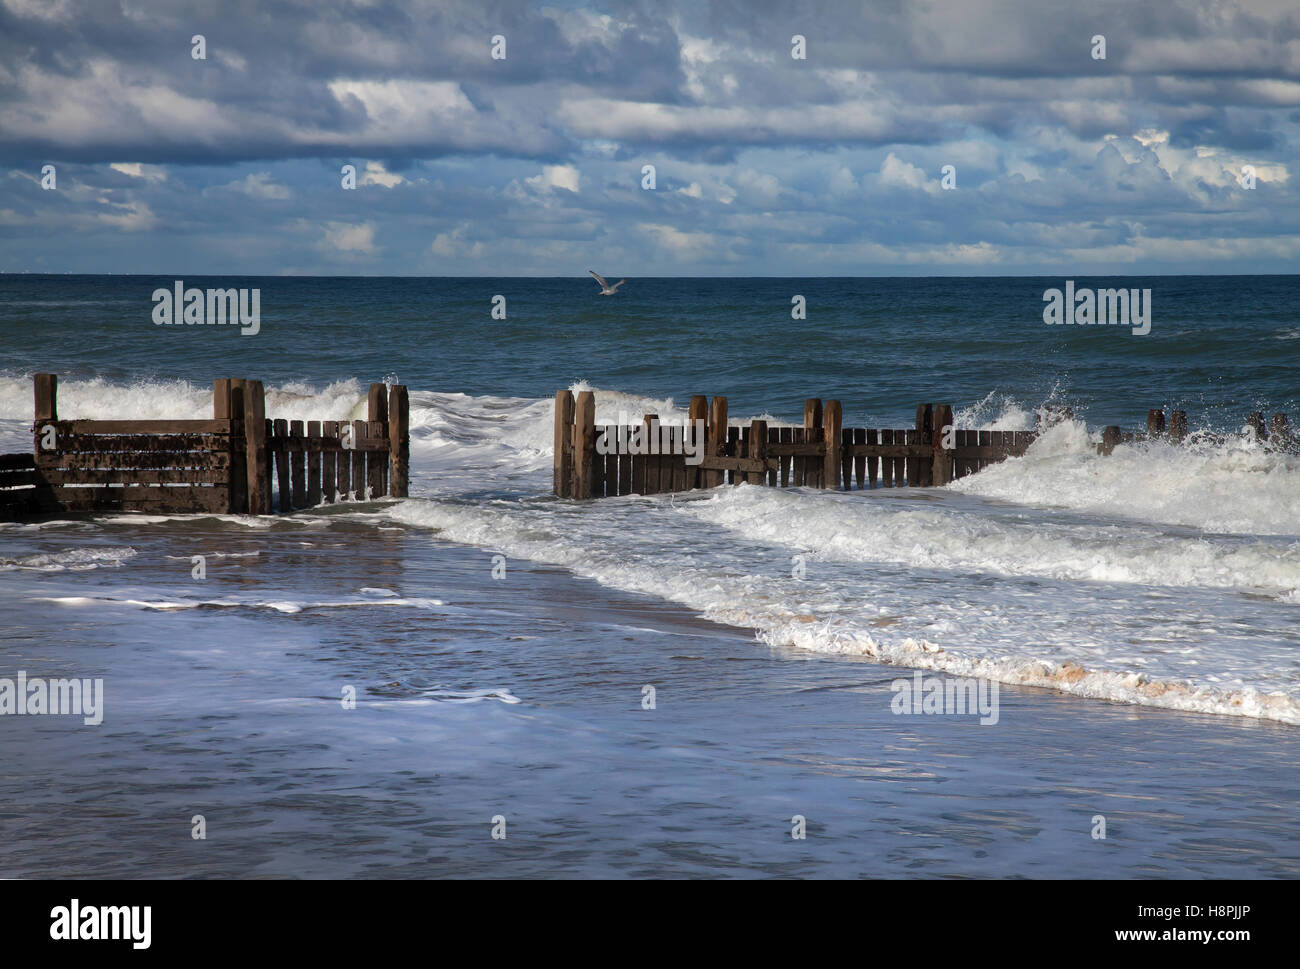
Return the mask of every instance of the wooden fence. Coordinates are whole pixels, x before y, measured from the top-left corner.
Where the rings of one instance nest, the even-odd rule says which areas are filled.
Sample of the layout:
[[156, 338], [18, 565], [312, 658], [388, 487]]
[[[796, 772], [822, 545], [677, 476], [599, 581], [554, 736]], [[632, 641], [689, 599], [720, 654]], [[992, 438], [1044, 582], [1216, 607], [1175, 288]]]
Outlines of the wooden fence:
[[[560, 390], [555, 397], [553, 491], [560, 497], [585, 498], [676, 492], [743, 482], [773, 486], [804, 486], [841, 490], [941, 486], [1011, 456], [1023, 455], [1040, 431], [998, 431], [954, 429], [951, 405], [918, 405], [914, 427], [887, 429], [843, 428], [840, 401], [806, 400], [803, 427], [768, 427], [766, 421], [754, 420], [746, 427], [729, 426], [726, 397], [692, 396], [686, 425], [661, 425], [657, 415], [645, 415], [641, 426], [595, 424], [594, 393]], [[1117, 425], [1104, 428], [1098, 452], [1109, 455], [1117, 444], [1158, 437], [1180, 442], [1187, 436], [1186, 412], [1173, 411], [1167, 430], [1163, 411], [1151, 410], [1145, 432], [1124, 432]], [[1275, 415], [1266, 429], [1262, 413], [1252, 413], [1247, 423], [1259, 438], [1277, 447], [1295, 447], [1284, 413]], [[1049, 420], [1073, 416], [1068, 408], [1049, 415]]]
[[111, 510], [165, 513], [228, 513], [271, 514], [343, 500], [407, 496], [409, 468], [409, 399], [405, 386], [369, 385], [367, 421], [290, 421], [266, 418], [262, 382], [239, 379], [215, 379], [212, 420], [60, 420], [57, 411], [57, 378], [52, 373], [35, 376], [34, 453], [0, 456], [0, 518]]

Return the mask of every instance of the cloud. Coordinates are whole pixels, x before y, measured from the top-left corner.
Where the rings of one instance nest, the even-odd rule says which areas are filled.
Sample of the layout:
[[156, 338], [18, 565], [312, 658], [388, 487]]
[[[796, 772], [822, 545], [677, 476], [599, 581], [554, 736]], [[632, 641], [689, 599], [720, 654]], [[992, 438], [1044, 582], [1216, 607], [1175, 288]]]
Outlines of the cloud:
[[[1286, 0], [1165, 0], [1158, 15], [1138, 4], [1081, 5], [1037, 0], [939, 0], [921, 5], [658, 0], [547, 5], [329, 0], [269, 6], [250, 29], [242, 4], [0, 0], [0, 158], [5, 165], [0, 261], [14, 267], [151, 272], [161, 264], [250, 272], [329, 272], [343, 265], [378, 272], [557, 273], [599, 256], [667, 273], [1016, 272], [1126, 265], [1134, 270], [1288, 271], [1295, 257], [1300, 190], [1289, 174], [1300, 138], [1300, 19]], [[58, 165], [58, 191], [42, 190], [38, 173], [46, 162]], [[339, 190], [341, 165], [358, 166], [357, 193]], [[205, 33], [209, 59], [193, 61], [188, 39]], [[791, 34], [807, 36], [807, 60], [790, 58]], [[641, 189], [641, 165], [657, 166], [658, 189]], [[1108, 36], [1107, 60], [1089, 56], [1094, 33]], [[489, 39], [507, 35], [508, 58], [492, 60]], [[957, 189], [940, 190], [944, 164], [957, 166]], [[1245, 165], [1255, 168], [1257, 188], [1241, 185]]]
[[575, 193], [579, 193], [580, 174], [577, 168], [571, 165], [555, 165], [544, 167], [541, 175], [527, 178], [524, 181], [534, 189], [540, 191], [546, 191], [556, 188], [560, 188]]
[[343, 253], [353, 253], [365, 255], [375, 254], [374, 235], [374, 226], [370, 223], [352, 224], [340, 222], [328, 222], [324, 228], [324, 237], [321, 243], [322, 248]]

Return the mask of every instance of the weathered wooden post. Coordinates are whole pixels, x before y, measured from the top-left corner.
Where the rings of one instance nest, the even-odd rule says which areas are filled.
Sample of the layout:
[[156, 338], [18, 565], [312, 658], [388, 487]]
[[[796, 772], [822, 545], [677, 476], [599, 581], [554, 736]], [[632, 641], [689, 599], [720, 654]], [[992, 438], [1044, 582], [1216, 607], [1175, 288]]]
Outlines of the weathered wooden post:
[[655, 494], [668, 489], [665, 485], [663, 471], [663, 460], [658, 453], [661, 439], [661, 427], [658, 414], [644, 414], [643, 419], [642, 435], [647, 447], [646, 462], [646, 485], [644, 494]]
[[321, 425], [322, 438], [330, 443], [322, 445], [321, 462], [321, 482], [322, 500], [326, 503], [335, 503], [336, 497], [338, 457], [340, 453], [334, 443], [339, 437], [339, 421], [323, 421]]
[[1262, 442], [1267, 441], [1267, 431], [1263, 412], [1251, 412], [1248, 417], [1247, 426], [1251, 428], [1254, 434], [1255, 440]]
[[[688, 412], [687, 441], [695, 452], [702, 456], [707, 453], [708, 398], [703, 395], [692, 395]], [[692, 489], [704, 487], [703, 479], [704, 473], [698, 465], [686, 465], [686, 489]]]
[[337, 423], [336, 432], [340, 440], [340, 449], [336, 455], [336, 484], [338, 501], [347, 501], [352, 497], [351, 475], [351, 452], [343, 446], [347, 437], [349, 424], [346, 420]]
[[944, 446], [953, 430], [953, 412], [950, 405], [942, 404], [934, 407], [932, 414], [932, 471], [931, 475], [932, 485], [938, 487], [948, 485], [953, 479], [953, 458], [951, 452]]
[[820, 486], [825, 489], [837, 490], [840, 488], [842, 435], [842, 411], [841, 402], [837, 400], [830, 400], [825, 402], [823, 437], [825, 444], [825, 453], [821, 471]]
[[1277, 447], [1286, 447], [1289, 437], [1287, 414], [1279, 412], [1273, 415], [1270, 422], [1270, 437], [1274, 442]]
[[[249, 512], [248, 480], [247, 476], [246, 411], [245, 393], [247, 380], [240, 378], [227, 381], [227, 387], [223, 396], [228, 419], [232, 421], [229, 441], [230, 455], [228, 500], [230, 513], [245, 514]], [[217, 403], [214, 393], [214, 412]]]
[[1149, 409], [1147, 419], [1147, 432], [1148, 438], [1154, 439], [1164, 434], [1166, 426], [1164, 411], [1160, 409]]
[[[763, 420], [752, 420], [749, 429], [748, 457], [752, 460], [756, 460], [766, 462], [767, 452], [767, 422]], [[747, 471], [745, 479], [749, 484], [765, 484], [767, 479], [767, 471]]]
[[[57, 375], [49, 373], [37, 373], [34, 379], [34, 423], [53, 422], [58, 422], [57, 409]], [[40, 429], [36, 429], [38, 436]]]
[[361, 447], [361, 443], [367, 436], [367, 430], [368, 422], [355, 419], [352, 423], [352, 438], [353, 448], [351, 452], [351, 489], [357, 500], [364, 501], [369, 499], [366, 468], [366, 453]]
[[[382, 383], [372, 383], [368, 389], [367, 407], [368, 418], [367, 438], [387, 439], [388, 407], [388, 387]], [[384, 497], [387, 493], [385, 482], [388, 463], [388, 456], [375, 451], [367, 451], [367, 484], [372, 498]]]
[[1168, 436], [1171, 442], [1176, 443], [1181, 443], [1187, 435], [1187, 419], [1186, 412], [1182, 410], [1175, 410], [1171, 412], [1168, 428]]
[[278, 500], [278, 511], [282, 514], [292, 511], [290, 476], [290, 462], [288, 434], [288, 423], [286, 419], [274, 419], [273, 425], [274, 454], [276, 469]]
[[[815, 444], [822, 439], [822, 400], [806, 399], [804, 411], [804, 443]], [[820, 482], [821, 463], [817, 459], [804, 456], [795, 458], [795, 463], [798, 470], [796, 477], [796, 484], [811, 487], [818, 487]]]
[[1110, 455], [1113, 451], [1116, 445], [1120, 444], [1122, 432], [1120, 427], [1112, 425], [1104, 427], [1102, 442], [1099, 450], [1099, 454], [1104, 455]]
[[409, 460], [410, 448], [409, 425], [409, 397], [408, 388], [404, 385], [394, 385], [389, 391], [389, 439], [390, 449], [389, 492], [392, 497], [405, 498], [409, 496]]
[[575, 408], [574, 447], [574, 491], [572, 497], [579, 499], [587, 499], [592, 497], [592, 479], [595, 456], [595, 416], [594, 393], [590, 391], [581, 391], [577, 397]]
[[244, 433], [246, 486], [248, 513], [252, 515], [271, 514], [271, 493], [270, 458], [267, 449], [264, 388], [261, 381], [246, 380], [243, 388], [245, 429]]
[[306, 501], [308, 506], [313, 507], [321, 503], [321, 421], [308, 421], [306, 425], [307, 447], [307, 478]]
[[930, 487], [933, 481], [932, 434], [933, 413], [934, 405], [927, 403], [918, 405], [915, 420], [915, 443], [927, 449], [926, 457], [920, 458], [913, 456], [908, 456], [908, 482], [910, 486]]
[[573, 429], [575, 413], [575, 405], [573, 393], [567, 389], [557, 391], [555, 398], [553, 447], [553, 490], [555, 495], [561, 497], [571, 497], [573, 489]]
[[290, 476], [291, 496], [287, 506], [295, 510], [306, 507], [306, 462], [304, 422], [300, 420], [289, 421], [289, 437], [286, 443], [290, 449]]
[[[706, 455], [716, 457], [724, 454], [728, 435], [728, 401], [726, 396], [715, 395], [710, 402], [710, 414], [707, 435]], [[725, 480], [725, 471], [710, 470], [703, 473], [706, 479], [705, 487], [719, 487]]]

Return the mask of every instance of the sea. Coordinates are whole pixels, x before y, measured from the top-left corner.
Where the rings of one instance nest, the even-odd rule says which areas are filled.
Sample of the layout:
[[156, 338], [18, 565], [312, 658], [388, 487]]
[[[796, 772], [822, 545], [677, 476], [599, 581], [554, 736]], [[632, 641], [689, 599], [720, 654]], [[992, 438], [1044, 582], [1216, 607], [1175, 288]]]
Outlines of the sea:
[[[214, 377], [263, 380], [268, 416], [315, 421], [363, 417], [370, 382], [404, 383], [411, 391], [411, 498], [334, 504], [279, 517], [104, 514], [0, 525], [0, 682], [18, 677], [102, 679], [102, 723], [67, 715], [0, 715], [0, 878], [1297, 878], [1300, 869], [1300, 453], [1260, 442], [1245, 426], [1249, 412], [1286, 413], [1300, 431], [1300, 276], [1074, 277], [1074, 288], [1149, 290], [1150, 333], [1119, 325], [1045, 325], [1045, 294], [1067, 278], [630, 278], [613, 298], [578, 274], [568, 278], [183, 277], [184, 287], [259, 289], [260, 327], [155, 324], [153, 291], [175, 287], [176, 276], [0, 275], [0, 453], [30, 451], [34, 373], [56, 372], [62, 419], [210, 418]], [[952, 404], [959, 429], [1030, 429], [1048, 406], [1059, 416], [1025, 453], [944, 487], [843, 492], [751, 486], [579, 502], [552, 495], [552, 401], [561, 389], [594, 391], [598, 421], [684, 418], [691, 394], [727, 395], [732, 422], [801, 423], [806, 398], [840, 399], [846, 427], [911, 427], [918, 403]], [[1137, 441], [1097, 455], [1103, 425], [1143, 430], [1149, 408], [1187, 411], [1188, 442]], [[911, 707], [899, 698], [932, 682], [975, 681], [997, 712]]]

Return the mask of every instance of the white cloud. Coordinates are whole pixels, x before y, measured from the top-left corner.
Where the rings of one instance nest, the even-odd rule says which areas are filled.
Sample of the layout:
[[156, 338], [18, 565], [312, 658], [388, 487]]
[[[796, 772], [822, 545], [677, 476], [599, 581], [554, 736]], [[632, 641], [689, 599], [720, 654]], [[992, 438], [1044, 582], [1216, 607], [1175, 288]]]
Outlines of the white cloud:
[[525, 182], [536, 190], [548, 190], [556, 188], [561, 188], [575, 193], [579, 193], [580, 173], [574, 165], [567, 165], [544, 166], [541, 175], [526, 178]]
[[167, 171], [161, 166], [149, 165], [138, 163], [126, 163], [121, 162], [109, 164], [111, 169], [134, 178], [140, 178], [154, 182], [162, 182], [167, 180]]
[[265, 200], [283, 200], [291, 197], [291, 192], [287, 187], [273, 181], [268, 172], [249, 173], [245, 178], [228, 183], [221, 187], [241, 193], [251, 198]]
[[374, 236], [374, 226], [370, 223], [352, 224], [340, 222], [327, 222], [325, 228], [325, 235], [321, 245], [345, 253], [356, 253], [371, 255], [375, 253]]

